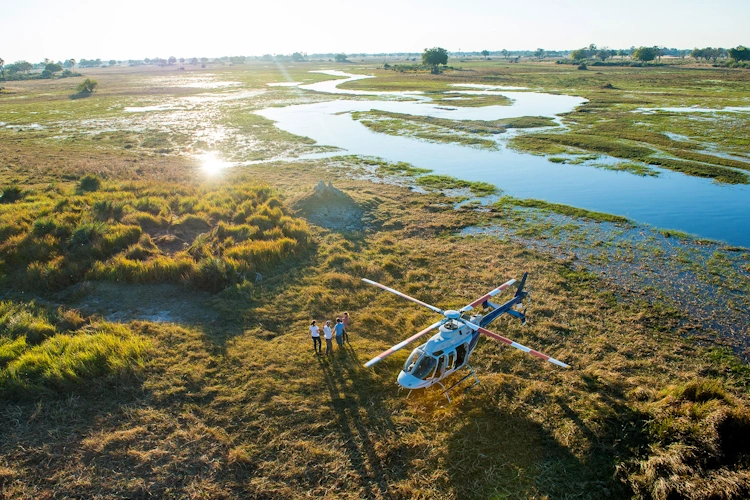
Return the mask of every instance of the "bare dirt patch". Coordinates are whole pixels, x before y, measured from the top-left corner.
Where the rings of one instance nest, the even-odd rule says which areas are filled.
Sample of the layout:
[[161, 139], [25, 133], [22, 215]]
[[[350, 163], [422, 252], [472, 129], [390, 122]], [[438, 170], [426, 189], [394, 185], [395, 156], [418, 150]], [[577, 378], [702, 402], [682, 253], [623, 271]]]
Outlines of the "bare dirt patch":
[[86, 282], [70, 288], [61, 294], [63, 299], [67, 298], [71, 305], [79, 309], [84, 313], [100, 315], [109, 321], [126, 322], [137, 320], [190, 324], [203, 324], [218, 321], [219, 315], [210, 304], [213, 297], [211, 294], [172, 284], [132, 284], [101, 282]]

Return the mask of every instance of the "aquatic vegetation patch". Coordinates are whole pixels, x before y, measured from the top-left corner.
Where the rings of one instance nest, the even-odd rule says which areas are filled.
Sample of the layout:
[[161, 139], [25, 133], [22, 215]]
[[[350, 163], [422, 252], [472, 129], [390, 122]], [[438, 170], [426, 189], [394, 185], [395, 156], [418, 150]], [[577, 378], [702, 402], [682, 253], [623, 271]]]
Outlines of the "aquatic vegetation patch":
[[461, 189], [469, 189], [474, 195], [481, 196], [485, 196], [497, 193], [497, 188], [493, 185], [485, 182], [473, 181], [467, 181], [444, 175], [429, 174], [416, 178], [417, 185], [434, 190]]
[[521, 199], [509, 196], [503, 196], [493, 205], [500, 209], [507, 207], [517, 207], [534, 208], [557, 213], [574, 217], [598, 221], [625, 224], [633, 224], [630, 220], [624, 217], [605, 213], [587, 210], [567, 205], [552, 203], [543, 200], [529, 199]]
[[[593, 151], [605, 154], [617, 158], [634, 160], [698, 177], [703, 177], [730, 184], [750, 184], [750, 177], [745, 173], [721, 166], [660, 156], [658, 151], [642, 146], [603, 136], [568, 133], [564, 134], [531, 134], [513, 137], [509, 142], [510, 146], [517, 150], [539, 154], [573, 154], [577, 151]], [[709, 155], [701, 155], [705, 160]]]

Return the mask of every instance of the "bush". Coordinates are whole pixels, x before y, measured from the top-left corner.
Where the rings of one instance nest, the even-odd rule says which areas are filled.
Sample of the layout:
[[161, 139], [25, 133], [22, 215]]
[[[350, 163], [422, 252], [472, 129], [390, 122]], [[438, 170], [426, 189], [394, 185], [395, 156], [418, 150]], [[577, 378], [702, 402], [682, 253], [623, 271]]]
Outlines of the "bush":
[[88, 192], [97, 191], [101, 186], [101, 180], [96, 175], [88, 174], [80, 179], [78, 187], [81, 191]]
[[88, 78], [81, 83], [76, 87], [77, 92], [81, 94], [89, 94], [93, 93], [95, 89], [98, 85], [97, 81]]
[[0, 195], [0, 203], [12, 203], [19, 200], [23, 198], [23, 192], [18, 186], [12, 185], [3, 189], [2, 195]]

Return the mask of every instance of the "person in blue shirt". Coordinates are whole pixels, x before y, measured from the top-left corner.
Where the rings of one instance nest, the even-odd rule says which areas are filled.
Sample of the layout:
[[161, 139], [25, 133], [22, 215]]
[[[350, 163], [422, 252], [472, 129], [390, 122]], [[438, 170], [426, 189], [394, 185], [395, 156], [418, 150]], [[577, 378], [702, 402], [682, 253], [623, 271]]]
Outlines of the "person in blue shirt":
[[343, 343], [344, 325], [341, 318], [337, 318], [336, 323], [334, 327], [336, 338], [337, 343], [341, 349], [343, 347]]

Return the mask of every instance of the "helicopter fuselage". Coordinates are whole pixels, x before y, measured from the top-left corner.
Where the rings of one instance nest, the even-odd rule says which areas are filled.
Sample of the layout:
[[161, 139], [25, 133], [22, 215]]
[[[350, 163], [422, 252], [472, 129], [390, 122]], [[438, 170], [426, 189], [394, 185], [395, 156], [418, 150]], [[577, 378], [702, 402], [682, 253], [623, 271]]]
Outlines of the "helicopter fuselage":
[[[480, 333], [457, 321], [449, 321], [439, 327], [439, 331], [426, 342], [414, 349], [405, 364], [397, 379], [399, 385], [410, 390], [426, 388], [438, 383], [467, 364], [470, 356], [477, 344]], [[469, 319], [472, 323], [479, 325], [480, 316]]]

